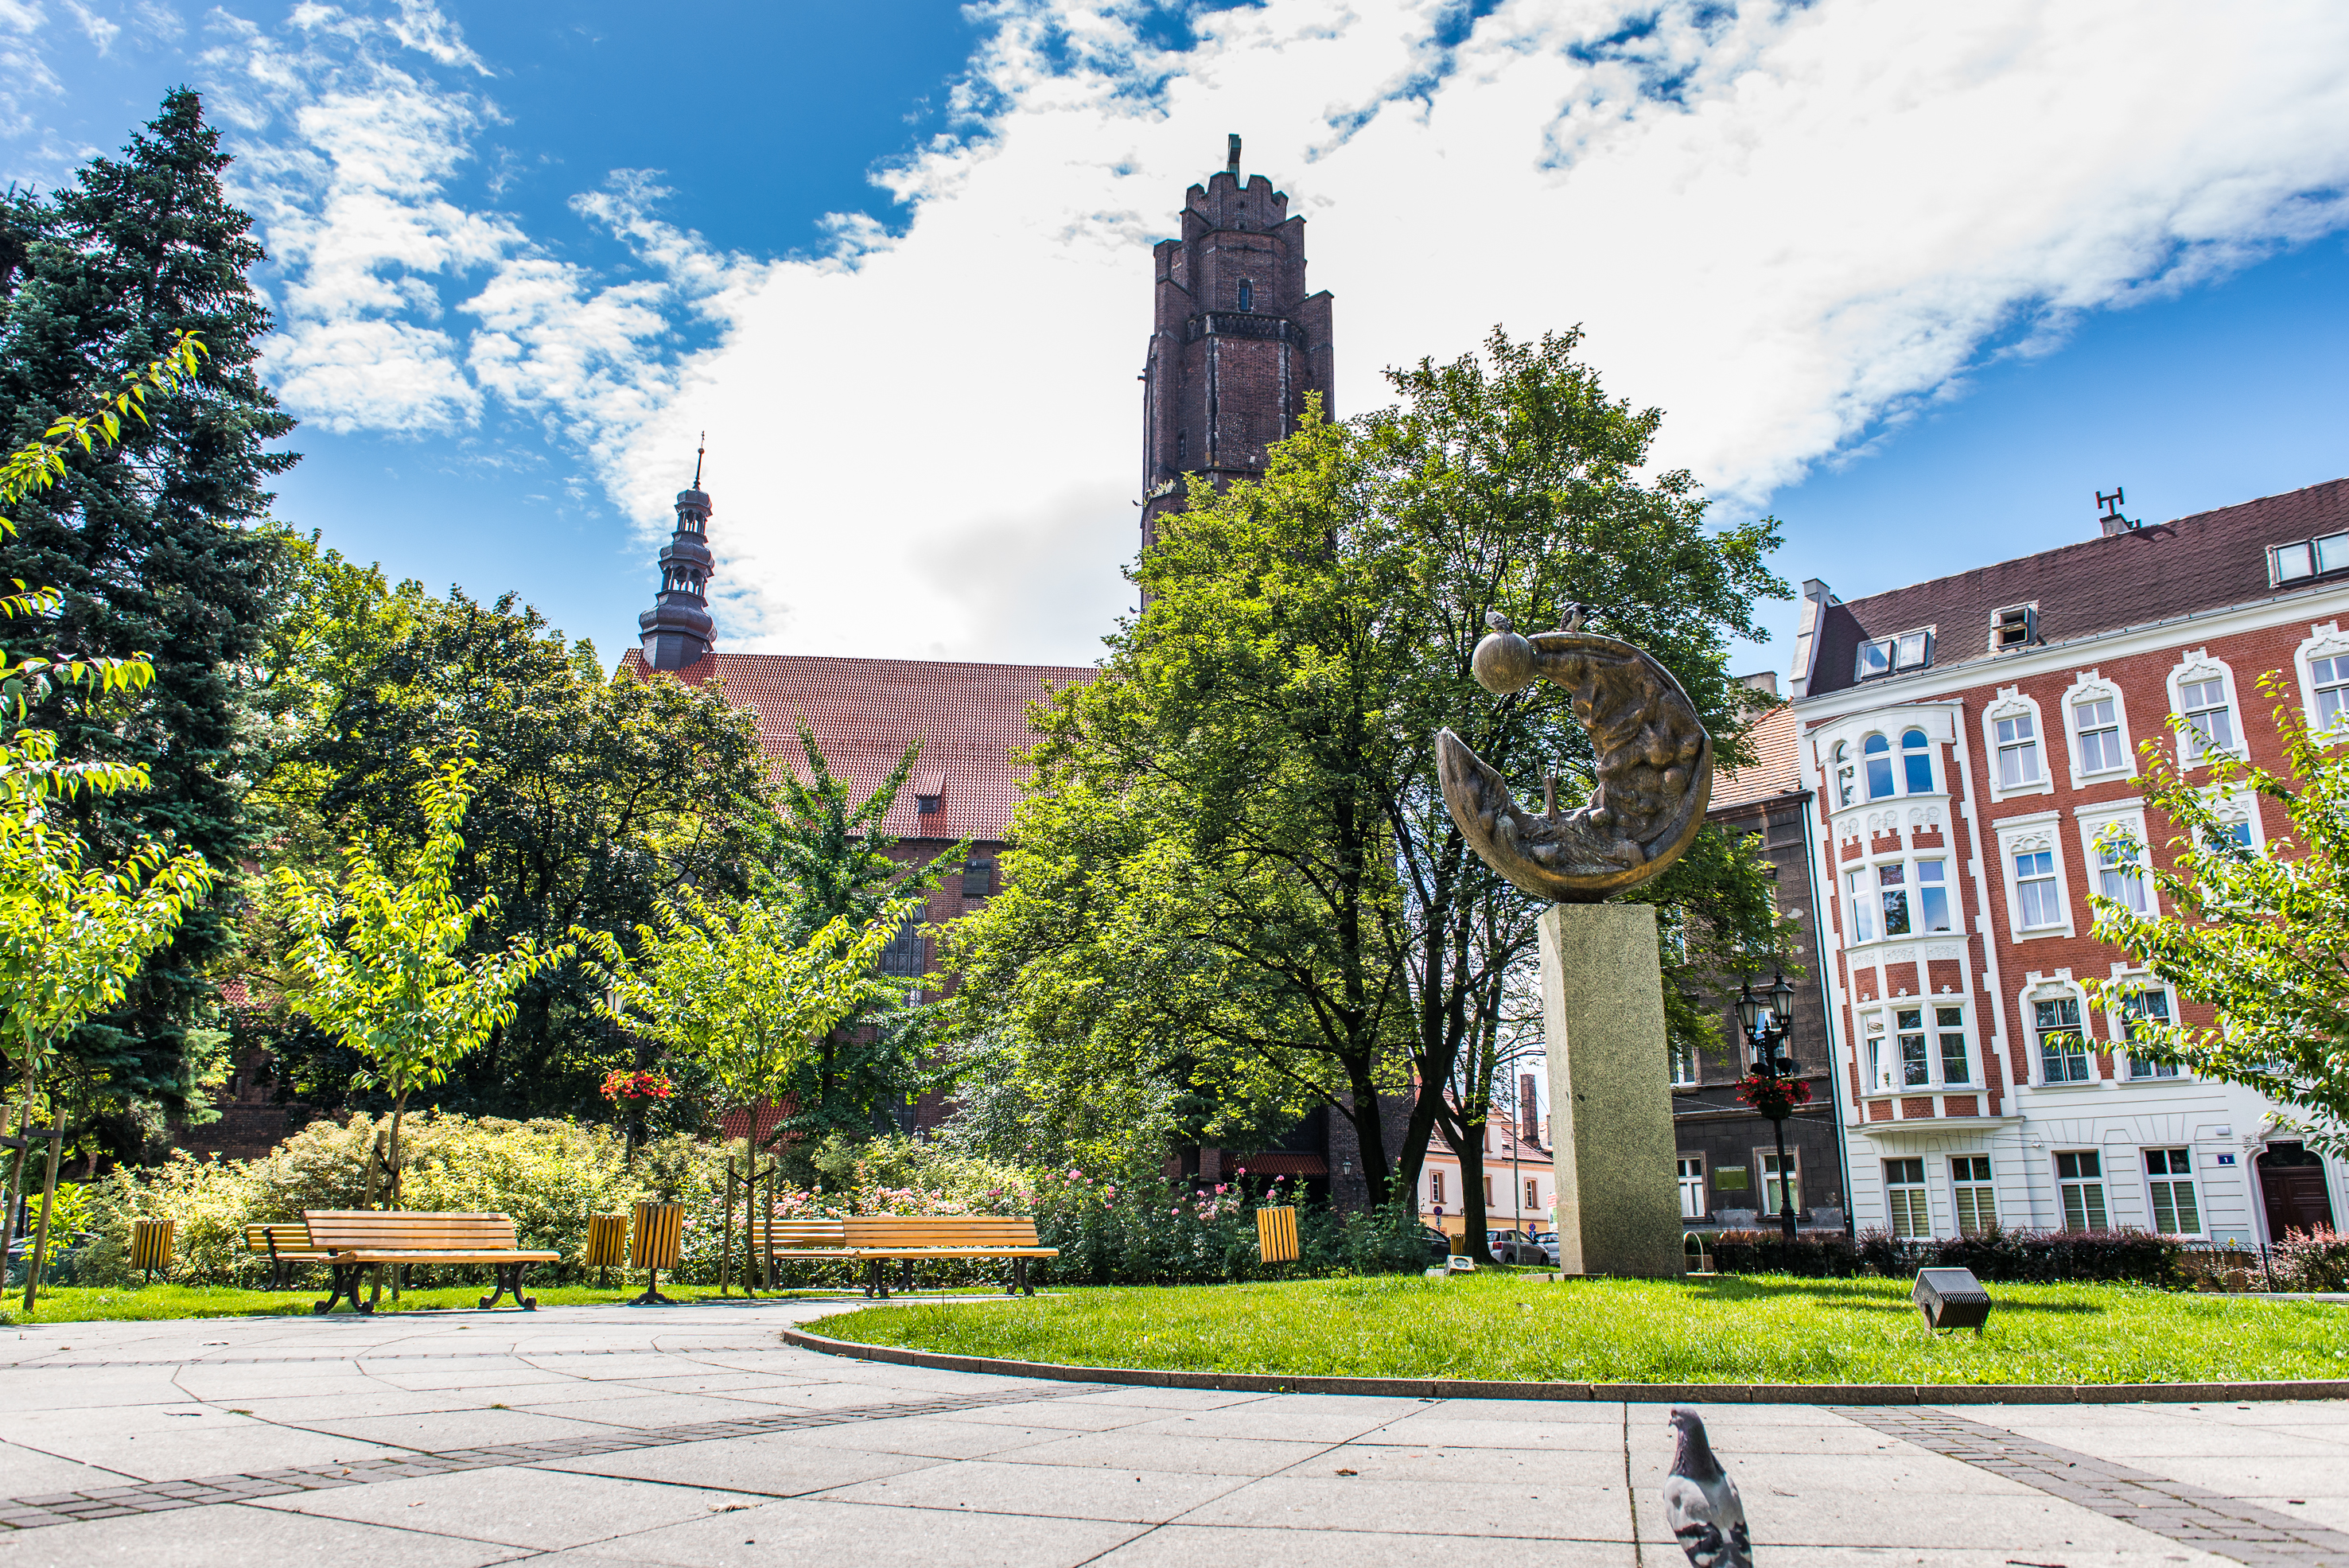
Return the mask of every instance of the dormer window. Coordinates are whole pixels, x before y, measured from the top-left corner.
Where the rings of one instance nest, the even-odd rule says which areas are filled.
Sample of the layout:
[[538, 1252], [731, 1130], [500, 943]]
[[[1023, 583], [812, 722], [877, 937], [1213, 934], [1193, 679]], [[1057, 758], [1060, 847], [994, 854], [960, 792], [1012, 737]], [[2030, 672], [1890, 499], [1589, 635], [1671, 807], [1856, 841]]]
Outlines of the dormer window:
[[2279, 586], [2349, 568], [2349, 532], [2272, 547], [2268, 551], [2272, 583]]
[[917, 813], [922, 815], [938, 815], [942, 810], [942, 794], [917, 794], [916, 798]]
[[1991, 638], [1992, 651], [2002, 651], [2028, 647], [2035, 638], [2035, 607], [2017, 606], [2001, 609], [1993, 613]]
[[1239, 281], [1237, 294], [1237, 309], [1243, 312], [1249, 312], [1253, 310], [1253, 289], [1251, 281], [1245, 278]]
[[1899, 670], [1920, 669], [1930, 664], [1932, 638], [1931, 628], [1923, 628], [1891, 637], [1869, 639], [1859, 646], [1857, 662], [1857, 678], [1862, 680]]

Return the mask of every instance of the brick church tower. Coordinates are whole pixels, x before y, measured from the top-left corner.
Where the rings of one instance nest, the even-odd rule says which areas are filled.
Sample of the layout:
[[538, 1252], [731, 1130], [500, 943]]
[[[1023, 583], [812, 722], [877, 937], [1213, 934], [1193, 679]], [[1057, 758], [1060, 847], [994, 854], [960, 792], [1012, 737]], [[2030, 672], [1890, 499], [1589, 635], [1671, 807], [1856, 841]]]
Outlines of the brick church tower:
[[1204, 472], [1220, 484], [1261, 476], [1269, 446], [1293, 432], [1310, 392], [1320, 393], [1325, 418], [1332, 410], [1331, 296], [1306, 292], [1305, 219], [1287, 216], [1288, 198], [1261, 175], [1241, 179], [1239, 136], [1230, 137], [1227, 169], [1187, 191], [1180, 236], [1155, 246], [1155, 312], [1146, 366], [1143, 543], [1147, 548], [1164, 514], [1184, 509], [1186, 472]]
[[700, 451], [692, 486], [676, 495], [677, 524], [670, 542], [659, 555], [663, 580], [653, 608], [639, 616], [643, 663], [656, 670], [678, 670], [699, 661], [712, 651], [715, 624], [707, 608], [707, 586], [715, 562], [707, 544], [707, 525], [712, 510], [710, 497], [700, 489]]

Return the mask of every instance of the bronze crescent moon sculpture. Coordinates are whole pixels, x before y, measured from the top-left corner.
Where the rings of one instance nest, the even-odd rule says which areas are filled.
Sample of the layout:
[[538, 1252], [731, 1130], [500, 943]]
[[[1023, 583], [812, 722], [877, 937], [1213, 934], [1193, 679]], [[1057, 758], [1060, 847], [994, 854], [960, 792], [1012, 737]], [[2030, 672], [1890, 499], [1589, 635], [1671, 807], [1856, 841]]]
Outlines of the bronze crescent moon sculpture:
[[1568, 813], [1530, 814], [1518, 805], [1506, 780], [1447, 728], [1437, 735], [1437, 766], [1446, 804], [1457, 826], [1485, 864], [1528, 894], [1560, 902], [1596, 902], [1637, 886], [1662, 871], [1693, 840], [1704, 819], [1713, 774], [1713, 742], [1684, 690], [1661, 663], [1631, 644], [1578, 629], [1578, 613], [1567, 629], [1523, 638], [1499, 615], [1487, 618], [1494, 629], [1475, 649], [1473, 665], [1480, 685], [1499, 695], [1517, 691], [1544, 678], [1566, 689], [1594, 744], [1598, 786], [1586, 805]]

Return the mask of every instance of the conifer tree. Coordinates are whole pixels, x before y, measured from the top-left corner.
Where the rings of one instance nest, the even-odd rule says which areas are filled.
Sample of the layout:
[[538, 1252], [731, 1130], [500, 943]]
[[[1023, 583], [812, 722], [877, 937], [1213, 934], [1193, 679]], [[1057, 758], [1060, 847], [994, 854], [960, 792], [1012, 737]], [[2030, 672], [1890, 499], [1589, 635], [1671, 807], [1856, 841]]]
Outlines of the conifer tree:
[[[294, 428], [254, 368], [270, 315], [245, 276], [264, 253], [221, 185], [229, 161], [194, 92], [177, 88], [119, 158], [95, 158], [68, 187], [0, 203], [0, 441], [20, 445], [140, 366], [168, 355], [181, 331], [198, 333], [209, 350], [199, 375], [111, 449], [72, 453], [57, 485], [21, 505], [5, 574], [57, 589], [56, 606], [22, 638], [63, 658], [147, 658], [155, 678], [128, 718], [72, 686], [55, 690], [30, 722], [57, 733], [66, 755], [145, 766], [148, 788], [79, 802], [79, 830], [109, 859], [155, 837], [229, 866], [251, 848], [235, 748], [240, 666], [256, 652], [283, 557], [277, 534], [265, 524], [269, 481], [296, 460], [269, 447]], [[205, 969], [228, 939], [218, 900], [194, 910], [177, 941], [153, 957], [118, 1010], [82, 1027], [62, 1051], [67, 1064], [99, 1098], [182, 1106], [191, 1086], [189, 1031], [213, 1001]]]

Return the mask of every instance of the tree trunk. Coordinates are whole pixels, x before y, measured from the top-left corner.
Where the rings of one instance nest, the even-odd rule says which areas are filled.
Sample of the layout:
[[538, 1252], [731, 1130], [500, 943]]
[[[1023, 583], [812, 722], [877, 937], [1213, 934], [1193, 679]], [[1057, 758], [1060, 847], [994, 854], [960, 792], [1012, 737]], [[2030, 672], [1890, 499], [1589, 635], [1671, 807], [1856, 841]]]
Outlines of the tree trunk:
[[387, 1173], [387, 1209], [397, 1210], [399, 1207], [401, 1162], [400, 1137], [405, 1102], [409, 1091], [403, 1087], [396, 1096], [389, 1134], [389, 1150]]
[[42, 1206], [30, 1256], [25, 1296], [25, 1309], [29, 1314], [34, 1309], [49, 1228], [62, 1140], [54, 1137], [49, 1139]]
[[1495, 1264], [1486, 1238], [1488, 1216], [1484, 1177], [1484, 1140], [1486, 1124], [1468, 1121], [1462, 1119], [1459, 1137], [1446, 1139], [1460, 1162], [1462, 1183], [1462, 1210], [1466, 1229], [1464, 1240], [1466, 1254], [1483, 1267]]
[[1381, 1106], [1375, 1085], [1367, 1068], [1350, 1072], [1352, 1100], [1351, 1108], [1343, 1111], [1354, 1129], [1371, 1209], [1382, 1209], [1393, 1195], [1392, 1175], [1385, 1148]]

